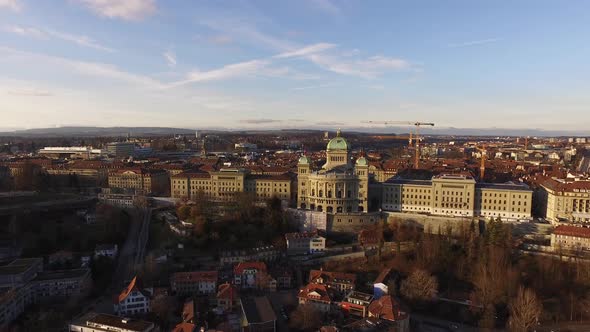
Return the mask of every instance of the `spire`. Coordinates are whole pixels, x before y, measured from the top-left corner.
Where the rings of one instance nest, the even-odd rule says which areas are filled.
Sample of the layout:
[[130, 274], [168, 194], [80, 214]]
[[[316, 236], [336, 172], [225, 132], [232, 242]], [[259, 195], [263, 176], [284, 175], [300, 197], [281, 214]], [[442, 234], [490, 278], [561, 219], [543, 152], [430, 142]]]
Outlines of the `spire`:
[[341, 129], [339, 128], [336, 133], [336, 137], [341, 137]]

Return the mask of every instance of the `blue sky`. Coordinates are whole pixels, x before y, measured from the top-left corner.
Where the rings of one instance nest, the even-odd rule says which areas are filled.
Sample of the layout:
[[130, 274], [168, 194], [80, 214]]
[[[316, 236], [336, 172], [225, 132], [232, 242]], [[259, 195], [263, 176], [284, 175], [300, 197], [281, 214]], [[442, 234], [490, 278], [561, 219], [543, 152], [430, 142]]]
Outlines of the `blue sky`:
[[430, 121], [444, 127], [481, 128], [537, 128], [551, 130], [586, 130], [590, 120], [590, 3], [583, 1], [420, 1], [303, 0], [291, 1], [85, 0], [0, 0], [0, 106], [3, 128], [28, 128], [73, 125], [106, 126], [167, 126], [191, 128], [267, 128], [358, 127], [368, 120]]

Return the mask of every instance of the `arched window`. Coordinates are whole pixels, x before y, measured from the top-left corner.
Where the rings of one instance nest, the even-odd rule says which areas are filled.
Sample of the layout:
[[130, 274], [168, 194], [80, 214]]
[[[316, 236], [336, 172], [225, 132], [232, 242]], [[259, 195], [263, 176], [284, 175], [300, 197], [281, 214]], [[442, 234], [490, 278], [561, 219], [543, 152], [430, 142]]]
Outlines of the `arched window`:
[[306, 209], [306, 204], [304, 203], [301, 204], [301, 209]]
[[337, 198], [342, 198], [342, 192], [343, 191], [339, 190], [337, 192]]
[[364, 209], [363, 206], [358, 206], [358, 212], [363, 212]]
[[320, 204], [317, 208], [318, 213], [319, 212], [322, 212], [323, 210], [323, 208]]
[[311, 192], [311, 196], [315, 196], [315, 189], [312, 189]]
[[319, 190], [318, 195], [318, 197], [323, 197], [323, 190]]
[[348, 213], [352, 212], [352, 207], [350, 206], [347, 207], [347, 211]]
[[326, 209], [326, 210], [328, 213], [332, 213], [333, 211], [333, 207], [332, 206], [328, 206]]
[[343, 210], [341, 206], [337, 207], [337, 213], [342, 213]]
[[327, 191], [327, 196], [328, 198], [332, 198], [332, 191], [330, 190]]

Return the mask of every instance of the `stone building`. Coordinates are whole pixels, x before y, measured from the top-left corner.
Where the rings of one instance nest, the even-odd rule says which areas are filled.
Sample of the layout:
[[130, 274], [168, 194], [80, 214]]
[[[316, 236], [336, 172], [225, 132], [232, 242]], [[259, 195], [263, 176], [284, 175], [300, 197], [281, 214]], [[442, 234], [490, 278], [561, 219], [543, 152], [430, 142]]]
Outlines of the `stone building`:
[[369, 177], [368, 161], [363, 157], [358, 158], [353, 165], [351, 154], [351, 147], [347, 140], [341, 136], [340, 129], [335, 137], [329, 141], [326, 151], [326, 163], [318, 170], [313, 169], [311, 159], [303, 155], [298, 162], [298, 186], [297, 207], [306, 210], [313, 210], [332, 214], [337, 213], [366, 212], [368, 208], [368, 199]]
[[579, 178], [568, 178], [564, 179], [550, 178], [541, 183], [540, 204], [543, 208], [545, 218], [553, 223], [564, 222], [590, 222], [590, 180]]

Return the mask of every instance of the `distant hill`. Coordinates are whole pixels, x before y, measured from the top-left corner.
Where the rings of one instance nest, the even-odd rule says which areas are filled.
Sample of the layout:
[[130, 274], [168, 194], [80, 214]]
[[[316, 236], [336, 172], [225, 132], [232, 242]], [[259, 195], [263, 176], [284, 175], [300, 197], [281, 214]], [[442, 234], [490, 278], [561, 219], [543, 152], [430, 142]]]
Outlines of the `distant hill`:
[[132, 136], [155, 136], [181, 134], [194, 134], [195, 130], [189, 129], [158, 127], [58, 127], [54, 128], [42, 128], [0, 132], [0, 136], [44, 136], [48, 137], [55, 136], [124, 136], [128, 134]]
[[[76, 136], [80, 137], [89, 136], [125, 136], [129, 134], [133, 136], [161, 136], [178, 134], [183, 135], [194, 135], [195, 129], [161, 127], [96, 127], [64, 126], [65, 127], [28, 129], [0, 132], [0, 136], [42, 136], [47, 137]], [[429, 127], [420, 129], [423, 135], [442, 136], [501, 136], [522, 137], [527, 136], [552, 137], [590, 136], [590, 131], [545, 130], [534, 128], [529, 129], [487, 128], [474, 128]], [[264, 134], [275, 133], [279, 134], [296, 133], [309, 133], [328, 130], [333, 133], [337, 128], [313, 125], [308, 128], [261, 128], [257, 129], [251, 128], [200, 128], [196, 130], [208, 133], [225, 133]], [[354, 133], [385, 134], [390, 133], [409, 133], [410, 126], [398, 127], [378, 127], [342, 127], [343, 132]]]

